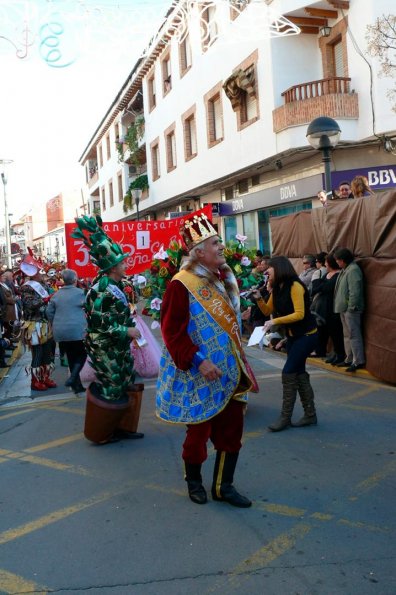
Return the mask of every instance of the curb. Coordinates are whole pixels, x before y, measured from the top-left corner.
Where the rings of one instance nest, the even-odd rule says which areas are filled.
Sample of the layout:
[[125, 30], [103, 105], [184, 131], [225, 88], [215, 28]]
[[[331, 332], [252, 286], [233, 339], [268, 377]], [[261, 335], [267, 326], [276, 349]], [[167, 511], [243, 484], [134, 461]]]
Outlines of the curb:
[[20, 357], [22, 353], [22, 345], [19, 341], [18, 347], [17, 348], [13, 350], [12, 354], [8, 357], [7, 356], [8, 361], [8, 365], [9, 364], [7, 368], [1, 368], [0, 371], [0, 384], [1, 384], [4, 378], [7, 377], [12, 366]]

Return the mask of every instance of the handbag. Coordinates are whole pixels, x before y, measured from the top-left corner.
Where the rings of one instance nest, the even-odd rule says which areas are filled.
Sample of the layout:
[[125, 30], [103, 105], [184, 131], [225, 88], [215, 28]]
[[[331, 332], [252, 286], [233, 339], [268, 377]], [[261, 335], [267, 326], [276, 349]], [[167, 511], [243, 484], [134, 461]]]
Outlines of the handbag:
[[315, 316], [317, 326], [325, 326], [327, 323], [328, 305], [327, 298], [324, 294], [317, 293], [313, 298], [311, 304], [311, 309], [310, 307], [311, 313]]

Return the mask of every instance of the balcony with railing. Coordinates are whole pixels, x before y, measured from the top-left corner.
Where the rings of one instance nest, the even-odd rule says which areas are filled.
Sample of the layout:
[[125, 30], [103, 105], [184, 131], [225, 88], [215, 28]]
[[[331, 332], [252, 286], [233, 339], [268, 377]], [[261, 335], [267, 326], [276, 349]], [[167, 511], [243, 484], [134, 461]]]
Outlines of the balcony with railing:
[[294, 85], [282, 93], [284, 100], [284, 105], [273, 110], [273, 128], [276, 133], [293, 126], [307, 124], [314, 118], [325, 115], [333, 118], [352, 119], [357, 119], [359, 115], [358, 104], [358, 95], [350, 87], [351, 78], [343, 77], [330, 77], [322, 79]]

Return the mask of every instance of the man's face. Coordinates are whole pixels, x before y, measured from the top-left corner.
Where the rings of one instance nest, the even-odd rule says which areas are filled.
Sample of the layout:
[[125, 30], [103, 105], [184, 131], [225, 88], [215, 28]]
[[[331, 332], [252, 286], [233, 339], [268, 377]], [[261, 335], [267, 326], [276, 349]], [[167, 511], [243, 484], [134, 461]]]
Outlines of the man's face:
[[114, 280], [119, 281], [125, 276], [125, 272], [127, 267], [125, 260], [123, 260], [123, 261], [119, 263], [114, 267], [110, 270], [111, 275]]
[[336, 259], [338, 258], [335, 259], [337, 263], [340, 268], [341, 269], [347, 268], [345, 267], [347, 266], [345, 262], [346, 261], [341, 260], [343, 259]]
[[224, 246], [218, 236], [215, 236], [208, 239], [204, 242], [203, 247], [199, 247], [198, 255], [200, 263], [206, 266], [210, 270], [217, 271], [220, 266], [226, 262], [224, 255]]
[[350, 187], [348, 184], [344, 184], [339, 187], [339, 194], [340, 198], [348, 199], [350, 192]]
[[311, 261], [305, 258], [303, 258], [303, 264], [304, 270], [306, 270], [310, 268], [311, 266]]

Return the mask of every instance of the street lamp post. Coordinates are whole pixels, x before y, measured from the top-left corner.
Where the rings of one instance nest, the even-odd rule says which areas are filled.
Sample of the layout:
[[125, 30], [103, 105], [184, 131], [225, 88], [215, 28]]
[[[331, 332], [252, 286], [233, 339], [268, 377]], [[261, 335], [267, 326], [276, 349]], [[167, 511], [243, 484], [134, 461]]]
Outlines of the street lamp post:
[[137, 221], [139, 221], [139, 207], [140, 201], [142, 194], [142, 189], [140, 188], [135, 188], [133, 189], [132, 190], [132, 195], [134, 199], [136, 205], [137, 215]]
[[7, 178], [5, 170], [5, 166], [13, 162], [11, 160], [1, 159], [0, 163], [2, 167], [1, 177], [3, 185], [4, 207], [5, 230], [6, 252], [6, 259], [7, 267], [10, 268], [12, 267], [11, 254], [10, 227], [9, 229], [9, 218], [7, 200], [7, 191], [6, 193]]
[[331, 152], [338, 143], [341, 134], [341, 130], [337, 122], [331, 118], [323, 116], [315, 119], [309, 124], [306, 136], [308, 141], [311, 145], [314, 148], [322, 151], [325, 174], [325, 188], [327, 197], [330, 197], [332, 192], [331, 175], [330, 163], [331, 161]]

